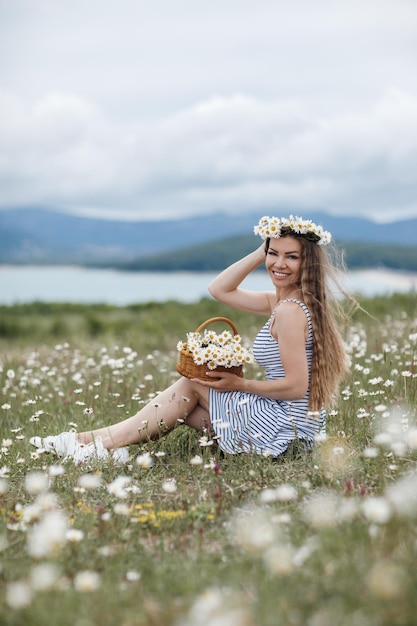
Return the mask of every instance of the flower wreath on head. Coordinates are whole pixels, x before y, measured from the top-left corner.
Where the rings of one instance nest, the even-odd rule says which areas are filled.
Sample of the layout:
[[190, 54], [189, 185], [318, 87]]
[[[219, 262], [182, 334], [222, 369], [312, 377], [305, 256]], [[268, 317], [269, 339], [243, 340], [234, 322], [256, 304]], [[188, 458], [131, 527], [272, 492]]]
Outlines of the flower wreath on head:
[[281, 218], [265, 216], [260, 219], [258, 224], [254, 228], [254, 233], [261, 236], [262, 239], [273, 238], [278, 238], [285, 235], [296, 236], [302, 236], [311, 241], [320, 245], [328, 245], [331, 241], [331, 236], [330, 232], [323, 230], [322, 226], [316, 224], [310, 220], [304, 220], [300, 217], [291, 215], [287, 218]]

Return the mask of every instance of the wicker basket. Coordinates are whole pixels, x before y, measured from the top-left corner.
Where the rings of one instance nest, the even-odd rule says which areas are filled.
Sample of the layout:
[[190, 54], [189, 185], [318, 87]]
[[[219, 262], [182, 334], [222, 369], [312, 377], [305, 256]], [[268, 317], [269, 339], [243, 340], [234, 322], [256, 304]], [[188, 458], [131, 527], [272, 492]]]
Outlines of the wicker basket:
[[[206, 376], [206, 372], [210, 371], [207, 364], [197, 364], [194, 362], [192, 353], [188, 348], [186, 344], [185, 346], [179, 353], [178, 362], [176, 368], [177, 372], [188, 378], [196, 378], [206, 380], [218, 380], [218, 378]], [[225, 317], [215, 317], [207, 320], [198, 327], [195, 332], [198, 333], [211, 323], [220, 322], [225, 322], [230, 325], [234, 335], [237, 335], [237, 330], [232, 321]], [[213, 371], [226, 372], [232, 373], [241, 377], [243, 376], [243, 365], [228, 367], [219, 366]]]

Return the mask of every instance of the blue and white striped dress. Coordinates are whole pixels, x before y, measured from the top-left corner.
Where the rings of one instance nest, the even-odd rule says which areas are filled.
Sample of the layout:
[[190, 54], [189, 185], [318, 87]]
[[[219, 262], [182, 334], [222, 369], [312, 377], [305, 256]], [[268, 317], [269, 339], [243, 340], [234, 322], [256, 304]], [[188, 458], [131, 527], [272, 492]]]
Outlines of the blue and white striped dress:
[[[295, 440], [302, 440], [312, 447], [314, 435], [325, 431], [325, 413], [324, 409], [319, 417], [308, 414], [309, 389], [303, 399], [291, 401], [275, 400], [254, 394], [241, 392], [218, 392], [210, 388], [209, 393], [210, 419], [222, 452], [234, 454], [244, 452], [261, 454], [275, 457], [285, 452], [291, 442]], [[270, 329], [275, 313], [275, 311], [259, 332], [253, 344], [253, 354], [258, 364], [265, 368], [266, 379], [273, 380], [283, 378], [285, 374], [280, 355], [279, 344], [271, 334]], [[308, 336], [306, 342], [306, 353], [310, 378], [313, 349], [313, 337], [311, 317], [307, 307], [301, 300], [289, 299], [280, 303], [288, 301], [295, 302], [302, 308], [307, 318], [308, 326]]]

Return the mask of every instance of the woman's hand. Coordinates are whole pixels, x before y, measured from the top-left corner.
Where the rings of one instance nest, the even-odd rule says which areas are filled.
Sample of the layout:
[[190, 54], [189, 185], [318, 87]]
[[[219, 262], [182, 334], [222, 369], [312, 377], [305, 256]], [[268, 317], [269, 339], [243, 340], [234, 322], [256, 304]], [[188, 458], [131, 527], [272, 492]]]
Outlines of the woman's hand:
[[214, 379], [212, 381], [194, 378], [192, 380], [206, 387], [212, 388], [218, 391], [242, 391], [244, 384], [243, 378], [229, 372], [212, 371], [210, 370], [205, 373], [209, 377]]

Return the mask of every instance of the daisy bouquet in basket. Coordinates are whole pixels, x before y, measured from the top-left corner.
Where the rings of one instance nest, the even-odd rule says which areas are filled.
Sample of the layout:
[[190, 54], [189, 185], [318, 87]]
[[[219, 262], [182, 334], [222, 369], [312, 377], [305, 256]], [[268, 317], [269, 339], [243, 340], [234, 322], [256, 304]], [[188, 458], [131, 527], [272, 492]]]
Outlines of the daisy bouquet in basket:
[[[187, 342], [179, 341], [177, 347], [179, 354], [179, 360], [177, 366], [177, 371], [188, 378], [200, 378], [214, 380], [205, 375], [206, 370], [228, 371], [242, 376], [243, 364], [254, 362], [251, 351], [243, 346], [241, 338], [232, 322], [226, 318], [212, 318], [199, 326], [196, 331], [187, 333]], [[205, 327], [211, 322], [223, 321], [229, 324], [232, 330], [226, 329], [219, 333]]]

